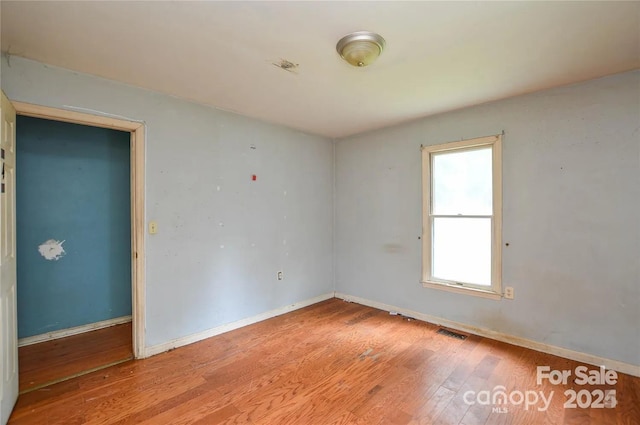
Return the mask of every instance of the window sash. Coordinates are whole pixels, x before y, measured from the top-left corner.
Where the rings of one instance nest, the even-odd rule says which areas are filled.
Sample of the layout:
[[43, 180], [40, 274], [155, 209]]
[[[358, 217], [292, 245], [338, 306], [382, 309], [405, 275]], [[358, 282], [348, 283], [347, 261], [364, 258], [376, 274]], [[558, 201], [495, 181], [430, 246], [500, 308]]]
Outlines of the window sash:
[[494, 235], [494, 219], [493, 215], [438, 215], [430, 214], [431, 240], [431, 250], [430, 254], [431, 258], [429, 274], [429, 281], [433, 282], [466, 287], [470, 287], [482, 290], [491, 290], [493, 286], [493, 269], [490, 273], [490, 285], [485, 285], [459, 280], [451, 280], [435, 276], [433, 271], [435, 262], [434, 259], [435, 254], [434, 245], [435, 241], [434, 240], [435, 233], [434, 229], [435, 223], [435, 219], [440, 218], [445, 218], [462, 219], [467, 218], [490, 219], [490, 236], [491, 236], [489, 257], [490, 267], [493, 263], [494, 249], [494, 243], [493, 239]]
[[[489, 149], [493, 155], [493, 144], [485, 144], [483, 145], [476, 145], [464, 148], [452, 149], [429, 152], [429, 156], [430, 166], [429, 170], [430, 174], [430, 213], [433, 214], [436, 206], [435, 194], [434, 183], [435, 185], [434, 173], [436, 156], [449, 153], [466, 153], [480, 150]], [[491, 194], [491, 214], [493, 214], [493, 193]], [[459, 213], [463, 215], [473, 215], [475, 214]], [[493, 157], [492, 159], [491, 169], [493, 170]], [[493, 192], [493, 184], [492, 185], [491, 192]]]
[[[422, 147], [423, 215], [423, 233], [422, 237], [423, 255], [423, 263], [422, 282], [425, 287], [435, 287], [456, 292], [461, 292], [495, 299], [499, 299], [501, 295], [501, 273], [502, 255], [501, 251], [502, 235], [502, 158], [501, 135], [497, 135], [462, 141]], [[461, 214], [452, 215], [444, 214], [432, 214], [432, 154], [450, 151], [462, 151], [488, 147], [492, 147], [492, 214], [469, 215]], [[465, 218], [491, 218], [491, 252], [490, 256], [491, 268], [491, 286], [477, 285], [472, 283], [458, 282], [435, 278], [432, 273], [433, 263], [433, 228], [434, 218]]]

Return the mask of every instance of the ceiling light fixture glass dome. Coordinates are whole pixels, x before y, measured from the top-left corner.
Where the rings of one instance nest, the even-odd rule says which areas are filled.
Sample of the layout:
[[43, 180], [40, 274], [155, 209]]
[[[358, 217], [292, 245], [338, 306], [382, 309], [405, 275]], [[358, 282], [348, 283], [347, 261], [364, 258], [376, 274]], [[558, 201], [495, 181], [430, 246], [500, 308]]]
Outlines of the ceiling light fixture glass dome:
[[343, 59], [353, 66], [362, 67], [369, 65], [374, 62], [383, 51], [385, 44], [384, 38], [375, 33], [364, 31], [358, 31], [347, 35], [340, 39], [336, 46], [337, 51]]

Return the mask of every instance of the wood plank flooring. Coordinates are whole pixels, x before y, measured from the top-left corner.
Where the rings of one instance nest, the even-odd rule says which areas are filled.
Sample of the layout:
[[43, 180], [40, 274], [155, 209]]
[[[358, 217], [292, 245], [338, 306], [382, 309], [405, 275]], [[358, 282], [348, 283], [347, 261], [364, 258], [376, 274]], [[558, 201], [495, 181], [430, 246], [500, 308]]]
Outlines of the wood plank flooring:
[[[437, 327], [420, 321], [410, 320], [368, 307], [333, 299], [306, 308], [143, 360], [129, 362], [21, 395], [9, 423], [14, 425], [35, 424], [141, 424], [204, 425], [227, 424], [377, 425], [430, 424], [485, 425], [532, 424], [636, 425], [640, 423], [640, 379], [622, 374], [614, 386], [577, 386], [571, 379], [564, 385], [536, 384], [536, 365], [548, 365], [552, 369], [575, 369], [580, 363], [472, 335], [463, 341], [436, 333]], [[540, 411], [542, 402], [527, 408], [513, 395], [514, 403], [497, 405], [469, 404], [482, 391], [491, 391], [500, 384], [509, 395], [513, 391], [542, 391], [547, 398], [553, 393], [548, 409]], [[615, 389], [618, 405], [614, 408], [564, 408], [566, 390], [597, 389]]]
[[19, 391], [24, 392], [105, 366], [132, 359], [132, 333], [131, 322], [89, 332], [22, 347], [19, 348]]

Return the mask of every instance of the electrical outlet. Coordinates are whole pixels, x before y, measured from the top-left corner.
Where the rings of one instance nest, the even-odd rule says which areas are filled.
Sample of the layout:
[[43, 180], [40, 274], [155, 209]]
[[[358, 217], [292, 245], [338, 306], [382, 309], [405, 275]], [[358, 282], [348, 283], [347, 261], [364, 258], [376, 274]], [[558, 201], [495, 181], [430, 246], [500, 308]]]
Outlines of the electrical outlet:
[[158, 230], [158, 226], [157, 223], [158, 222], [152, 221], [150, 222], [149, 223], [149, 233], [152, 234], [156, 234]]
[[283, 279], [283, 273], [282, 271], [278, 271], [277, 274], [277, 279], [278, 281], [282, 281]]
[[514, 299], [514, 288], [512, 287], [505, 287], [504, 296], [507, 299]]

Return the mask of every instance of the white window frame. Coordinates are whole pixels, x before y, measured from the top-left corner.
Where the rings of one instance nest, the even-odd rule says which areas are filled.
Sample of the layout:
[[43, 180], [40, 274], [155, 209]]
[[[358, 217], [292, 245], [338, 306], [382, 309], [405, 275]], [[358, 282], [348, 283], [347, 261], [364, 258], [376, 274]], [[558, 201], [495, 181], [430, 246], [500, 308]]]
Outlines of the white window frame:
[[[422, 181], [423, 203], [422, 209], [423, 223], [422, 245], [423, 257], [422, 283], [424, 287], [437, 289], [494, 299], [502, 299], [501, 269], [502, 265], [502, 135], [496, 135], [460, 141], [422, 147]], [[493, 211], [490, 217], [492, 222], [491, 261], [491, 286], [488, 287], [439, 279], [432, 276], [432, 236], [433, 216], [431, 207], [432, 203], [432, 178], [431, 174], [433, 154], [449, 151], [462, 151], [488, 146], [492, 148], [492, 193]]]

